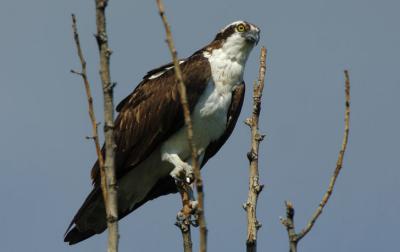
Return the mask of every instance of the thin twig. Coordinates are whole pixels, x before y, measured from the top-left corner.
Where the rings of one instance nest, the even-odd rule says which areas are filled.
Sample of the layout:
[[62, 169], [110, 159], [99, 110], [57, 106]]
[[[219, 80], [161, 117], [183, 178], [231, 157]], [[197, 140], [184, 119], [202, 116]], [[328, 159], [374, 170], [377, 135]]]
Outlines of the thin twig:
[[345, 126], [344, 133], [340, 150], [338, 156], [335, 169], [331, 178], [328, 188], [323, 197], [317, 208], [310, 219], [305, 228], [303, 228], [300, 232], [296, 234], [295, 230], [294, 221], [294, 208], [292, 202], [285, 202], [286, 208], [287, 213], [286, 218], [281, 220], [282, 224], [286, 227], [288, 233], [290, 245], [290, 252], [296, 252], [298, 243], [303, 237], [309, 233], [318, 218], [321, 214], [329, 199], [333, 191], [335, 183], [340, 172], [342, 168], [343, 160], [345, 152], [347, 147], [350, 125], [350, 83], [349, 74], [347, 70], [344, 71], [345, 79], [345, 118], [344, 116]]
[[80, 44], [79, 33], [78, 35], [76, 16], [72, 13], [72, 24], [73, 34], [77, 50], [77, 53], [81, 63], [81, 73], [74, 70], [70, 72], [81, 76], [84, 83], [87, 98], [89, 115], [92, 126], [92, 136], [87, 138], [93, 139], [95, 146], [99, 164], [101, 176], [101, 185], [103, 198], [106, 203], [107, 201], [107, 190], [104, 173], [104, 160], [99, 142], [98, 135], [98, 125], [94, 111], [93, 100], [91, 93], [90, 83], [87, 77], [86, 63]]
[[197, 151], [193, 141], [193, 133], [192, 124], [190, 116], [190, 112], [186, 94], [186, 88], [184, 84], [182, 75], [177, 55], [177, 52], [174, 45], [170, 28], [166, 18], [165, 13], [163, 2], [161, 0], [157, 0], [157, 5], [159, 12], [161, 18], [166, 32], [166, 38], [169, 49], [173, 60], [176, 78], [178, 82], [179, 86], [180, 99], [182, 104], [185, 121], [185, 124], [187, 128], [187, 135], [189, 144], [191, 151], [192, 161], [192, 165], [194, 169], [195, 181], [198, 199], [199, 224], [200, 232], [200, 252], [206, 252], [207, 246], [207, 229], [204, 214], [204, 201], [203, 184], [201, 176], [199, 164], [197, 156]]
[[110, 72], [110, 56], [112, 52], [108, 45], [108, 38], [106, 30], [106, 23], [105, 10], [109, 0], [96, 0], [96, 22], [97, 32], [96, 37], [99, 49], [100, 63], [100, 75], [102, 83], [104, 102], [104, 117], [105, 153], [104, 172], [106, 176], [107, 194], [107, 201], [105, 205], [107, 217], [108, 235], [108, 252], [118, 252], [118, 240], [119, 236], [118, 231], [118, 218], [117, 195], [117, 185], [115, 173], [115, 152], [116, 146], [114, 136], [114, 116], [113, 93], [113, 89], [114, 85], [111, 81]]
[[252, 116], [246, 119], [245, 123], [251, 128], [251, 149], [247, 155], [250, 163], [249, 168], [249, 187], [248, 198], [244, 208], [247, 213], [247, 237], [246, 244], [247, 252], [257, 252], [257, 232], [261, 225], [256, 217], [257, 200], [259, 195], [263, 188], [263, 185], [260, 185], [259, 180], [258, 158], [259, 148], [259, 143], [263, 140], [264, 136], [259, 133], [259, 117], [261, 109], [261, 101], [264, 84], [266, 68], [266, 56], [267, 52], [265, 47], [261, 47], [260, 62], [258, 81], [254, 82], [253, 93], [253, 109]]

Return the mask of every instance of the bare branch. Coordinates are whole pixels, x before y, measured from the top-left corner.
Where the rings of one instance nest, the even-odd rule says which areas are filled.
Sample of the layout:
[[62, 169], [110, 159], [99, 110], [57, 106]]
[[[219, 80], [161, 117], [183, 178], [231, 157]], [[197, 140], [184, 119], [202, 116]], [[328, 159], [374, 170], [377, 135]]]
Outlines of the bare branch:
[[177, 55], [177, 52], [174, 45], [170, 28], [165, 15], [165, 11], [164, 6], [162, 0], [157, 0], [157, 5], [159, 12], [161, 18], [166, 32], [166, 38], [169, 49], [172, 57], [177, 81], [178, 81], [179, 87], [180, 98], [183, 109], [189, 145], [191, 150], [192, 161], [192, 165], [194, 169], [196, 189], [197, 189], [198, 199], [199, 224], [200, 228], [200, 252], [206, 252], [207, 246], [207, 231], [205, 219], [204, 214], [204, 201], [203, 184], [200, 171], [200, 168], [197, 156], [197, 151], [193, 141], [193, 133], [192, 124], [190, 116], [190, 112], [188, 103], [186, 95], [186, 87], [184, 84], [182, 75]]
[[251, 128], [251, 149], [247, 155], [250, 164], [249, 167], [249, 187], [248, 198], [244, 208], [247, 213], [247, 237], [246, 244], [247, 252], [257, 252], [257, 232], [261, 225], [256, 217], [257, 200], [259, 195], [263, 188], [263, 185], [260, 185], [259, 180], [258, 158], [259, 148], [259, 143], [263, 140], [263, 136], [259, 132], [259, 118], [261, 107], [261, 99], [264, 86], [266, 67], [266, 56], [267, 52], [265, 47], [261, 47], [260, 62], [258, 81], [254, 82], [253, 93], [253, 109], [252, 116], [246, 119], [245, 123]]
[[289, 251], [292, 252], [297, 252], [297, 248], [298, 240], [299, 242], [298, 236], [295, 231], [294, 217], [295, 211], [293, 205], [290, 201], [285, 201], [286, 211], [286, 218], [281, 218], [281, 222], [286, 228], [288, 234], [289, 240]]
[[105, 180], [104, 171], [104, 160], [99, 142], [98, 135], [98, 124], [95, 116], [93, 102], [93, 97], [92, 99], [90, 84], [87, 77], [86, 63], [80, 44], [79, 33], [78, 35], [76, 16], [72, 13], [72, 24], [73, 34], [77, 50], [77, 53], [81, 63], [81, 71], [79, 72], [73, 70], [70, 72], [78, 75], [82, 77], [84, 84], [87, 98], [89, 115], [92, 126], [92, 136], [87, 138], [93, 139], [95, 146], [99, 164], [101, 176], [101, 185], [103, 197], [104, 201], [107, 202], [107, 195], [106, 191], [107, 191]]
[[181, 195], [182, 203], [182, 208], [180, 212], [178, 213], [177, 218], [177, 222], [174, 224], [180, 228], [182, 234], [183, 242], [184, 252], [192, 252], [191, 228], [190, 226], [191, 224], [191, 217], [193, 213], [194, 209], [192, 207], [190, 203], [190, 198], [191, 198], [190, 194], [192, 190], [190, 186], [185, 183], [182, 182], [177, 184], [178, 189]]
[[115, 152], [116, 146], [114, 136], [114, 115], [113, 92], [113, 84], [111, 81], [109, 63], [110, 65], [110, 56], [112, 52], [108, 45], [108, 38], [106, 28], [106, 23], [105, 10], [109, 0], [95, 0], [96, 6], [96, 20], [97, 32], [96, 37], [99, 49], [100, 63], [100, 75], [102, 83], [104, 102], [104, 119], [105, 151], [104, 174], [106, 175], [107, 195], [107, 200], [105, 203], [107, 218], [107, 224], [109, 232], [108, 237], [108, 252], [118, 252], [118, 240], [119, 236], [118, 231], [118, 218], [117, 195], [117, 185], [115, 173]]
[[288, 233], [290, 245], [290, 252], [297, 252], [297, 245], [300, 240], [306, 235], [310, 232], [316, 221], [321, 214], [329, 199], [334, 189], [334, 186], [338, 176], [342, 168], [343, 160], [344, 156], [347, 146], [349, 133], [350, 123], [350, 83], [349, 74], [347, 70], [344, 71], [345, 79], [345, 118], [344, 116], [345, 126], [344, 133], [340, 150], [338, 156], [335, 169], [331, 178], [328, 188], [323, 197], [317, 208], [310, 219], [305, 228], [304, 228], [297, 234], [295, 233], [294, 218], [294, 208], [291, 202], [286, 202], [287, 215], [285, 219], [281, 219], [282, 224], [286, 227]]

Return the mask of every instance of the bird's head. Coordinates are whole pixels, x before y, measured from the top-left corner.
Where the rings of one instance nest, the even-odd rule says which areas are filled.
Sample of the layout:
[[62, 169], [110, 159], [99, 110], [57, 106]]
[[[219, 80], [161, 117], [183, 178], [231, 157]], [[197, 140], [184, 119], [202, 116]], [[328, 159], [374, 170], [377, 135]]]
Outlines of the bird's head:
[[235, 58], [241, 61], [241, 60], [246, 61], [247, 57], [254, 46], [258, 43], [260, 36], [260, 29], [256, 26], [252, 24], [245, 21], [235, 21], [224, 28], [218, 32], [214, 39], [207, 47], [203, 49], [208, 53], [210, 53], [216, 49], [218, 51], [223, 51], [225, 55], [231, 58]]
[[216, 36], [214, 41], [222, 41], [226, 42], [229, 40], [236, 44], [240, 44], [243, 46], [253, 46], [257, 44], [259, 40], [260, 29], [256, 26], [252, 24], [245, 21], [236, 21], [223, 28]]

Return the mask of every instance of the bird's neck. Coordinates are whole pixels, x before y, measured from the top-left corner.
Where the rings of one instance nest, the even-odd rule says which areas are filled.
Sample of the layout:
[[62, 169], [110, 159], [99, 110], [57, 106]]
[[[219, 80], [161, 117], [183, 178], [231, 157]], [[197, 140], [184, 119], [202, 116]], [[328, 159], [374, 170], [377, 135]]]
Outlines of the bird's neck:
[[226, 90], [232, 91], [235, 86], [239, 84], [243, 81], [243, 75], [247, 59], [250, 52], [254, 45], [243, 43], [242, 38], [233, 36], [224, 41], [220, 46], [211, 50], [203, 52], [204, 57], [208, 58], [211, 67], [212, 77], [217, 89]]

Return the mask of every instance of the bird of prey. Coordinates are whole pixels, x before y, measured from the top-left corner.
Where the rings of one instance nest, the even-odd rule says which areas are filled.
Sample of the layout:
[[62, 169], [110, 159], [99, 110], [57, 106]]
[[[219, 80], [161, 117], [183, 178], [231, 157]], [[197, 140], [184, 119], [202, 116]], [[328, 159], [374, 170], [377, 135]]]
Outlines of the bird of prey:
[[[148, 72], [130, 95], [123, 100], [116, 108], [119, 113], [115, 121], [114, 135], [117, 147], [115, 160], [118, 191], [118, 218], [124, 217], [148, 201], [163, 195], [177, 192], [176, 182], [193, 178], [193, 171], [191, 165], [191, 153], [189, 148], [177, 83], [173, 66], [171, 62]], [[243, 104], [245, 89], [243, 78], [246, 61], [253, 47], [258, 43], [260, 30], [254, 25], [244, 21], [237, 21], [230, 24], [217, 33], [213, 41], [187, 58], [180, 60], [180, 66], [187, 91], [187, 97], [192, 119], [194, 136], [193, 141], [199, 152], [199, 162], [202, 168], [210, 158], [216, 154], [231, 134], [235, 126]], [[100, 185], [100, 174], [98, 160], [92, 168], [91, 175], [93, 182], [93, 189], [77, 212], [68, 228], [64, 241], [73, 245], [105, 230], [107, 226], [104, 205]]]

